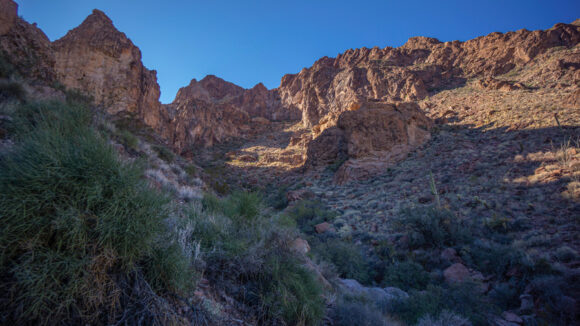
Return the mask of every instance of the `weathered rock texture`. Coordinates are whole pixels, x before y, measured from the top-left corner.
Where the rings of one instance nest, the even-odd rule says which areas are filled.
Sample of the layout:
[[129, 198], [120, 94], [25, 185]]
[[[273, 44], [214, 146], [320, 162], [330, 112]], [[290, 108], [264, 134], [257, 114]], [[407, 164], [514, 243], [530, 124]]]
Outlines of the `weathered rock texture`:
[[171, 130], [166, 130], [166, 136], [178, 151], [183, 151], [189, 146], [209, 146], [257, 131], [253, 126], [266, 126], [270, 121], [289, 120], [300, 120], [300, 112], [296, 109], [288, 109], [282, 106], [277, 90], [269, 90], [261, 83], [250, 89], [245, 89], [234, 84], [212, 75], [208, 75], [200, 81], [193, 79], [189, 85], [180, 89], [172, 103], [166, 106], [170, 116]]
[[11, 0], [0, 0], [0, 54], [3, 61], [14, 67], [17, 73], [26, 78], [42, 80], [49, 82], [54, 81], [55, 77], [54, 68], [54, 57], [51, 48], [51, 43], [44, 33], [34, 24], [30, 24], [18, 17], [17, 9], [18, 5]]
[[306, 166], [317, 166], [344, 161], [335, 176], [335, 181], [340, 184], [350, 180], [365, 178], [384, 170], [393, 164], [406, 157], [408, 153], [429, 139], [430, 135], [431, 122], [415, 103], [386, 104], [369, 102], [361, 105], [356, 105], [357, 109], [343, 112], [338, 119], [337, 126], [325, 130], [308, 145]]
[[82, 24], [69, 32], [63, 37], [53, 43], [58, 80], [68, 88], [78, 89], [92, 96], [96, 104], [101, 105], [108, 113], [115, 114], [122, 112], [135, 113], [149, 125], [156, 129], [161, 128], [160, 105], [159, 98], [160, 92], [156, 77], [156, 71], [145, 68], [141, 61], [141, 52], [124, 33], [118, 31], [114, 26], [111, 20], [102, 12], [95, 9], [92, 14], [86, 18]]
[[494, 33], [464, 42], [441, 42], [433, 38], [415, 37], [399, 48], [364, 48], [349, 50], [335, 58], [324, 57], [316, 62], [312, 67], [304, 69], [298, 74], [284, 76], [278, 90], [284, 105], [302, 110], [302, 122], [307, 127], [313, 127], [325, 120], [335, 120], [340, 113], [347, 110], [351, 103], [371, 99], [386, 102], [411, 101], [423, 99], [433, 90], [463, 85], [468, 78], [481, 77], [490, 77], [506, 73], [515, 68], [522, 67], [539, 55], [554, 47], [561, 46], [570, 47], [576, 45], [580, 40], [579, 26], [571, 24], [556, 24], [553, 28], [543, 31], [534, 31], [520, 30], [516, 32]]
[[166, 108], [169, 116], [168, 127], [163, 131], [163, 135], [178, 153], [185, 153], [194, 146], [210, 147], [215, 144], [243, 136], [244, 133], [250, 131], [249, 124], [251, 120], [248, 113], [230, 104], [221, 104], [208, 102], [194, 98], [167, 105]]

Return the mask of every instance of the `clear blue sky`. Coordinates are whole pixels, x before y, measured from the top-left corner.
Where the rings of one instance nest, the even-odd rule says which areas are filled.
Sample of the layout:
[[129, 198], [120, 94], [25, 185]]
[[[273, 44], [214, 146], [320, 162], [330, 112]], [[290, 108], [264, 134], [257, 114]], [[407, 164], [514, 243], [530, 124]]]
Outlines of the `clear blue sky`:
[[163, 103], [171, 102], [179, 87], [187, 85], [192, 78], [200, 79], [211, 73], [248, 89], [261, 81], [269, 88], [277, 87], [283, 74], [298, 72], [323, 56], [333, 57], [350, 48], [400, 46], [411, 36], [430, 36], [444, 41], [459, 40], [463, 41], [496, 31], [503, 32], [520, 29], [546, 29], [558, 22], [571, 22], [580, 16], [580, 1], [541, 0], [503, 1], [494, 0], [428, 1], [399, 0], [395, 1], [365, 1], [322, 0], [264, 1], [241, 0], [235, 1], [203, 0], [178, 1], [120, 0], [15, 0], [20, 5], [19, 13], [29, 22], [36, 22], [52, 41], [59, 38], [78, 25], [96, 8], [102, 10], [111, 18], [118, 29], [126, 34], [142, 51], [144, 64], [150, 69], [157, 69], [162, 92], [161, 99]]

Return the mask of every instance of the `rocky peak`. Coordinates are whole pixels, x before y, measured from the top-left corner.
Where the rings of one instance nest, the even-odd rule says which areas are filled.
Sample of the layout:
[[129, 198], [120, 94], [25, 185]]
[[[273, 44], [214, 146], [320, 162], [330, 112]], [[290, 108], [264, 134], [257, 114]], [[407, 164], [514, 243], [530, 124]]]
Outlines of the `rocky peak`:
[[163, 114], [159, 99], [160, 92], [156, 76], [156, 71], [149, 70], [143, 66], [141, 59], [141, 52], [124, 33], [118, 31], [109, 17], [101, 11], [95, 9], [79, 26], [73, 29], [60, 39], [52, 43], [55, 56], [57, 77], [62, 84], [71, 89], [77, 89], [92, 96], [97, 104], [105, 108], [109, 113], [114, 114], [128, 112], [135, 114], [144, 120], [146, 124], [156, 129], [164, 128]]
[[111, 57], [119, 58], [123, 51], [130, 50], [135, 52], [134, 55], [139, 57], [140, 61], [141, 54], [138, 48], [134, 46], [124, 33], [117, 30], [112, 21], [105, 13], [95, 8], [92, 13], [77, 27], [70, 31], [62, 38], [54, 42], [54, 47], [58, 50], [61, 48], [66, 48], [71, 46], [82, 47], [90, 47], [92, 50], [101, 52]]
[[261, 83], [256, 84], [251, 90], [258, 92], [267, 92], [268, 90], [263, 83], [259, 82]]
[[432, 47], [441, 43], [443, 43], [442, 42], [435, 38], [418, 36], [416, 37], [412, 37], [408, 39], [408, 40], [401, 48], [412, 50], [415, 49], [424, 49], [422, 50], [428, 49]]

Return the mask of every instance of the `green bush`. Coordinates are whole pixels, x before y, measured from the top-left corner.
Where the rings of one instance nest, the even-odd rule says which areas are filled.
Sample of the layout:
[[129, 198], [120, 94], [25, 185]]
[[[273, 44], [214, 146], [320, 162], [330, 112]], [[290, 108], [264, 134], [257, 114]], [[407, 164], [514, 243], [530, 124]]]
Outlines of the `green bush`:
[[[17, 141], [13, 149], [0, 153], [0, 215], [2, 226], [0, 233], [0, 274], [4, 282], [2, 296], [12, 297], [12, 302], [2, 299], [2, 310], [16, 312], [15, 320], [25, 321], [58, 320], [64, 322], [77, 318], [92, 322], [106, 314], [110, 320], [114, 314], [110, 309], [118, 309], [120, 291], [113, 275], [136, 275], [141, 263], [155, 255], [157, 240], [166, 230], [163, 220], [167, 216], [166, 197], [152, 190], [142, 178], [142, 172], [136, 166], [121, 163], [112, 148], [91, 127], [91, 113], [83, 107], [53, 102], [27, 105], [18, 108], [11, 127]], [[170, 275], [160, 275], [152, 282], [170, 287], [176, 283], [170, 278], [179, 273], [173, 271]]]
[[310, 242], [313, 254], [322, 260], [333, 264], [336, 268], [337, 272], [341, 278], [346, 278], [358, 280], [361, 284], [371, 284], [373, 280], [374, 274], [372, 267], [358, 246], [352, 244], [336, 238], [329, 238], [325, 239], [312, 239]]
[[300, 230], [307, 234], [314, 234], [315, 230], [314, 225], [327, 221], [331, 221], [337, 214], [328, 210], [319, 202], [304, 199], [286, 213], [294, 220], [295, 220]]
[[267, 194], [266, 201], [268, 205], [278, 210], [281, 210], [287, 207], [289, 203], [287, 197], [288, 187], [282, 186], [281, 188], [275, 185], [269, 187], [266, 191]]
[[171, 150], [164, 146], [159, 145], [155, 145], [151, 147], [153, 148], [153, 150], [158, 154], [159, 158], [169, 163], [170, 163], [174, 162], [175, 158], [175, 154]]
[[13, 65], [7, 60], [6, 56], [2, 53], [0, 53], [0, 78], [8, 78], [12, 76], [16, 71]]
[[233, 221], [239, 223], [250, 223], [254, 221], [259, 217], [262, 207], [262, 199], [258, 193], [237, 191], [223, 199], [221, 199], [212, 194], [205, 194], [202, 200], [202, 205], [205, 211], [212, 213], [222, 214], [228, 217]]
[[409, 245], [412, 249], [421, 248], [440, 248], [446, 246], [453, 246], [470, 240], [471, 236], [471, 232], [468, 226], [465, 222], [459, 220], [451, 211], [438, 209], [431, 207], [419, 207], [402, 210], [394, 222], [395, 229], [408, 235], [409, 237]]
[[444, 311], [451, 311], [466, 317], [476, 325], [487, 325], [486, 313], [491, 312], [498, 312], [493, 306], [489, 305], [478, 291], [477, 285], [468, 282], [448, 287], [443, 287], [432, 285], [427, 286], [426, 290], [422, 291], [412, 290], [408, 299], [393, 302], [386, 310], [400, 318], [408, 324], [415, 324], [421, 317], [429, 315], [433, 316], [437, 316]]
[[574, 272], [566, 276], [540, 276], [533, 280], [529, 285], [528, 289], [536, 302], [541, 308], [536, 311], [538, 320], [540, 325], [572, 325], [579, 320], [580, 314], [577, 308], [577, 294], [580, 293], [580, 273]]
[[127, 147], [128, 149], [137, 150], [138, 148], [139, 140], [134, 134], [127, 130], [123, 130], [118, 133], [119, 137], [121, 143]]
[[204, 196], [202, 203], [202, 213], [196, 213], [195, 208], [190, 216], [194, 224], [192, 237], [201, 242], [203, 257], [207, 265], [205, 276], [217, 287], [222, 289], [240, 301], [253, 309], [253, 313], [261, 324], [299, 324], [316, 325], [321, 318], [324, 310], [324, 303], [321, 296], [322, 290], [312, 272], [302, 267], [302, 259], [289, 249], [289, 244], [295, 236], [295, 232], [290, 229], [283, 228], [266, 216], [262, 216], [260, 198], [257, 194], [239, 192], [222, 199], [209, 195]]
[[13, 81], [4, 80], [0, 80], [0, 101], [11, 99], [15, 99], [19, 101], [24, 101], [26, 97], [26, 91], [20, 83]]
[[259, 276], [259, 293], [261, 300], [261, 304], [266, 313], [265, 319], [269, 321], [278, 320], [283, 320], [286, 324], [293, 325], [314, 325], [318, 324], [324, 313], [324, 301], [322, 297], [322, 289], [313, 274], [300, 265], [299, 261], [287, 256], [283, 257], [276, 255], [271, 255], [265, 264], [263, 271]]
[[403, 262], [396, 262], [387, 266], [385, 270], [382, 285], [386, 287], [395, 287], [400, 288], [406, 291], [410, 289], [424, 289], [430, 281], [429, 273], [424, 270], [423, 266], [415, 262], [409, 261], [405, 261]]

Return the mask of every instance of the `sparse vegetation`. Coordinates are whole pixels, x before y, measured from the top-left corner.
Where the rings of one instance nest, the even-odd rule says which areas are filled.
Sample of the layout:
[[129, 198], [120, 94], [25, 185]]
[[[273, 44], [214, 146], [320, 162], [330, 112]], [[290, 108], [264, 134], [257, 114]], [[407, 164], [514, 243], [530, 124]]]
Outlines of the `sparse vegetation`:
[[170, 163], [174, 162], [175, 158], [175, 154], [169, 149], [167, 147], [158, 145], [154, 145], [153, 147], [152, 145], [153, 150], [158, 154], [159, 158], [169, 163]]
[[412, 248], [439, 248], [445, 246], [453, 246], [469, 240], [471, 236], [469, 227], [467, 226], [467, 222], [459, 220], [451, 211], [437, 209], [430, 207], [419, 207], [415, 208], [403, 209], [395, 222], [395, 227], [400, 231], [405, 232], [409, 238], [409, 246]]
[[208, 264], [207, 275], [217, 286], [233, 293], [237, 299], [251, 307], [258, 319], [265, 323], [272, 323], [283, 320], [290, 324], [316, 325], [324, 312], [321, 288], [311, 272], [301, 266], [300, 258], [290, 250], [289, 245], [293, 231], [279, 226], [268, 217], [261, 214], [261, 202], [258, 194], [237, 192], [223, 199], [207, 194], [202, 201], [202, 212], [194, 210], [190, 215], [193, 222], [194, 237], [200, 240], [205, 260]]
[[409, 324], [415, 324], [422, 318], [428, 316], [438, 316], [445, 311], [453, 312], [466, 317], [476, 325], [487, 325], [485, 312], [490, 311], [489, 305], [478, 292], [475, 285], [467, 282], [461, 284], [449, 287], [444, 287], [431, 285], [427, 287], [425, 291], [411, 291], [408, 299], [393, 302], [392, 306], [387, 307], [387, 311], [393, 313], [401, 318]]
[[287, 211], [287, 215], [296, 222], [301, 231], [307, 234], [313, 234], [315, 231], [314, 226], [325, 221], [331, 221], [337, 214], [326, 209], [320, 202], [307, 200], [303, 200], [294, 206], [291, 210]]
[[335, 266], [338, 275], [342, 278], [354, 279], [363, 284], [372, 284], [374, 276], [374, 271], [368, 259], [362, 252], [362, 248], [353, 244], [337, 238], [330, 237], [319, 239], [312, 237], [310, 242], [312, 249], [312, 253], [321, 260], [331, 263]]

